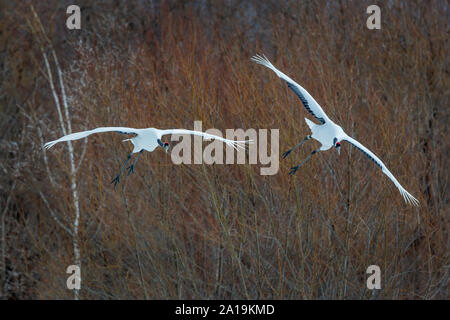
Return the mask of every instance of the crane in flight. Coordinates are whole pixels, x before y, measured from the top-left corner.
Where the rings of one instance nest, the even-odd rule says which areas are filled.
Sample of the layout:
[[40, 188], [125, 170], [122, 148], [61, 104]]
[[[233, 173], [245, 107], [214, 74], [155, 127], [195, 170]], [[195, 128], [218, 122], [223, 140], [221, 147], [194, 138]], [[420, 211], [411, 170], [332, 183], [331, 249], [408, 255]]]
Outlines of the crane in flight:
[[309, 93], [301, 86], [294, 81], [289, 77], [274, 67], [272, 63], [264, 56], [256, 55], [251, 60], [268, 68], [275, 72], [278, 77], [286, 81], [288, 86], [300, 99], [306, 109], [320, 124], [317, 124], [306, 118], [305, 120], [310, 129], [312, 134], [308, 135], [295, 146], [283, 154], [284, 159], [293, 151], [302, 145], [306, 141], [312, 138], [322, 143], [321, 147], [315, 150], [304, 160], [296, 166], [292, 167], [289, 173], [291, 175], [295, 174], [300, 167], [315, 154], [320, 151], [326, 151], [333, 147], [340, 153], [341, 142], [346, 141], [354, 146], [371, 160], [391, 179], [402, 195], [406, 203], [417, 206], [420, 202], [415, 198], [405, 189], [402, 186], [381, 160], [371, 151], [356, 140], [346, 134], [341, 127], [333, 122], [325, 113], [321, 107]]
[[159, 145], [167, 153], [169, 149], [169, 143], [161, 140], [162, 136], [171, 134], [188, 135], [196, 135], [208, 140], [215, 139], [223, 142], [237, 150], [240, 148], [245, 149], [245, 144], [253, 141], [251, 140], [236, 141], [227, 139], [214, 135], [203, 132], [183, 129], [172, 129], [162, 130], [154, 128], [137, 129], [124, 127], [100, 127], [95, 129], [91, 130], [74, 133], [66, 135], [56, 140], [45, 143], [43, 148], [48, 149], [60, 142], [76, 140], [83, 138], [95, 133], [108, 132], [115, 132], [123, 134], [133, 134], [135, 135], [131, 138], [122, 141], [131, 141], [134, 146], [132, 152], [127, 155], [127, 158], [123, 164], [118, 175], [112, 180], [114, 187], [119, 183], [122, 172], [134, 153], [138, 153], [138, 154], [131, 166], [127, 167], [128, 171], [128, 175], [134, 172], [134, 168], [139, 157], [143, 151], [153, 152]]

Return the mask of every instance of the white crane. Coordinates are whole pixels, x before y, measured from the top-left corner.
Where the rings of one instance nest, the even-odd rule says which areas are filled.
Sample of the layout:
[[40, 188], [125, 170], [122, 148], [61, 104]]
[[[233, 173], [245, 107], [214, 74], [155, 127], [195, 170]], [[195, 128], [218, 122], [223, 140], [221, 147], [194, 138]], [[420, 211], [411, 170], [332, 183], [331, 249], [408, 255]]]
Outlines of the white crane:
[[144, 150], [151, 152], [155, 150], [159, 146], [163, 148], [167, 153], [169, 149], [169, 143], [161, 141], [162, 136], [171, 134], [190, 135], [194, 135], [201, 136], [207, 140], [214, 139], [222, 141], [228, 145], [238, 150], [238, 148], [245, 148], [245, 143], [252, 142], [252, 140], [236, 141], [227, 139], [214, 135], [203, 132], [183, 129], [172, 129], [162, 130], [154, 128], [137, 129], [124, 127], [101, 127], [91, 130], [74, 133], [64, 136], [56, 140], [45, 143], [44, 148], [49, 149], [57, 143], [65, 141], [77, 140], [88, 136], [95, 133], [106, 132], [117, 132], [123, 134], [133, 134], [136, 136], [122, 141], [131, 141], [134, 146], [133, 151], [127, 155], [127, 158], [121, 168], [119, 174], [111, 181], [114, 183], [114, 187], [119, 183], [121, 175], [132, 154], [137, 153], [138, 154], [132, 165], [128, 169], [128, 175], [134, 172], [134, 168], [137, 161]]
[[341, 141], [347, 141], [361, 151], [381, 169], [383, 173], [387, 175], [394, 183], [407, 203], [418, 206], [419, 201], [415, 198], [406, 190], [402, 186], [381, 160], [367, 148], [344, 132], [342, 128], [329, 119], [321, 107], [307, 91], [289, 77], [274, 67], [270, 61], [264, 56], [255, 55], [251, 60], [268, 68], [275, 72], [278, 77], [286, 81], [289, 88], [298, 96], [309, 113], [313, 115], [321, 124], [317, 124], [306, 118], [304, 119], [311, 130], [312, 134], [307, 136], [295, 146], [283, 154], [283, 158], [286, 158], [292, 151], [296, 149], [304, 142], [312, 138], [320, 142], [322, 146], [314, 151], [302, 162], [298, 165], [291, 168], [289, 174], [294, 175], [298, 168], [302, 165], [313, 155], [319, 151], [324, 151], [329, 149], [334, 146], [340, 155], [340, 151]]

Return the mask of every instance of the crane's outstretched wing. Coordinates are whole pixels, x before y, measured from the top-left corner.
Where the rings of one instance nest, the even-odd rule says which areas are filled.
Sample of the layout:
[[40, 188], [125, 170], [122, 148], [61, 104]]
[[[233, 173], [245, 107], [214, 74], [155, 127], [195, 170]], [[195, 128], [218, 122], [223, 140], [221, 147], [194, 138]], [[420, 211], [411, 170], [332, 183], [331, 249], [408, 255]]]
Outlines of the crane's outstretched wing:
[[296, 95], [298, 96], [309, 113], [311, 113], [317, 120], [323, 124], [330, 120], [325, 113], [321, 107], [307, 91], [301, 86], [294, 81], [289, 77], [274, 67], [270, 61], [264, 56], [255, 55], [257, 56], [252, 57], [251, 60], [268, 68], [269, 68], [276, 73], [278, 77], [279, 77], [287, 82], [289, 88], [293, 90]]
[[106, 132], [117, 132], [123, 134], [138, 134], [139, 130], [139, 129], [130, 128], [124, 127], [100, 127], [95, 129], [91, 130], [74, 133], [64, 136], [56, 140], [48, 142], [43, 146], [47, 149], [48, 149], [55, 145], [57, 143], [65, 141], [77, 140], [88, 136], [95, 133]]
[[405, 201], [410, 204], [417, 206], [419, 205], [419, 201], [415, 198], [408, 192], [405, 190], [394, 176], [388, 169], [384, 163], [372, 152], [356, 140], [346, 134], [345, 139], [341, 139], [348, 142], [354, 146], [361, 151], [370, 159], [393, 181], [395, 185], [399, 190]]
[[200, 136], [207, 140], [214, 139], [221, 141], [234, 148], [237, 150], [240, 148], [245, 149], [245, 144], [253, 142], [253, 140], [248, 140], [236, 141], [227, 139], [214, 135], [199, 131], [188, 130], [184, 129], [168, 129], [166, 130], [159, 130], [159, 132], [161, 136], [170, 134], [191, 135], [189, 134]]

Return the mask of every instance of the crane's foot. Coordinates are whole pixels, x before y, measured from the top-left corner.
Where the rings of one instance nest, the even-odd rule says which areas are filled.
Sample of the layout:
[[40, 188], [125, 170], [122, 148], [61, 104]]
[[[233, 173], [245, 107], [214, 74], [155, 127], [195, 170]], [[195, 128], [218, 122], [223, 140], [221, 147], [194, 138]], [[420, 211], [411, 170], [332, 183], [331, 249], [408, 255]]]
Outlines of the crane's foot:
[[112, 183], [114, 183], [114, 188], [116, 188], [116, 186], [120, 181], [120, 174], [114, 178], [111, 182]]
[[134, 164], [130, 165], [132, 166], [127, 167], [128, 171], [128, 174], [126, 175], [131, 175], [129, 174], [134, 173]]
[[284, 152], [282, 156], [284, 160], [292, 151], [293, 150], [289, 150], [285, 152]]
[[296, 167], [292, 167], [290, 170], [289, 175], [294, 175], [300, 166], [294, 166]]

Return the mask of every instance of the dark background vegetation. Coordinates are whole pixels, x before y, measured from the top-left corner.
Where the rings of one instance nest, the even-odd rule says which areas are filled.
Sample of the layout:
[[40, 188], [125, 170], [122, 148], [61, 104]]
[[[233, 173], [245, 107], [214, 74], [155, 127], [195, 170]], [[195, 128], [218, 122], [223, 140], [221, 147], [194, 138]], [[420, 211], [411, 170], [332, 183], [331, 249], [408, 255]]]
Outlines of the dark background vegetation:
[[[66, 29], [66, 7], [74, 1], [2, 1], [0, 10], [0, 190], [0, 297], [7, 299], [73, 299], [75, 294], [66, 288], [66, 267], [74, 263], [74, 244], [79, 245], [82, 268], [80, 299], [433, 299], [448, 299], [449, 155], [449, 103], [448, 32], [449, 10], [447, 1], [135, 1], [75, 1], [82, 8], [82, 30]], [[335, 151], [321, 153], [291, 177], [286, 173], [318, 145], [311, 141], [282, 163], [278, 175], [260, 176], [260, 165], [174, 165], [161, 150], [143, 154], [132, 177], [124, 178], [115, 190], [110, 183], [131, 148], [118, 133], [104, 133], [73, 142], [79, 212], [79, 228], [75, 231], [76, 210], [68, 146], [61, 143], [45, 153], [41, 144], [63, 135], [43, 55], [48, 58], [58, 99], [63, 109], [63, 96], [52, 49], [58, 58], [73, 132], [103, 126], [118, 126], [192, 129], [194, 120], [203, 120], [203, 128], [280, 128], [280, 153], [288, 149], [310, 132], [303, 119], [308, 116], [297, 97], [269, 70], [250, 62], [251, 55], [264, 52], [276, 66], [308, 89], [332, 119], [376, 153], [399, 180], [422, 204], [417, 208], [406, 205], [392, 182], [357, 150], [345, 143], [340, 158]], [[382, 270], [382, 291], [366, 290], [366, 268], [375, 263]], [[366, 29], [366, 8], [373, 3], [381, 7], [382, 30]], [[43, 25], [41, 31], [31, 5]]]

